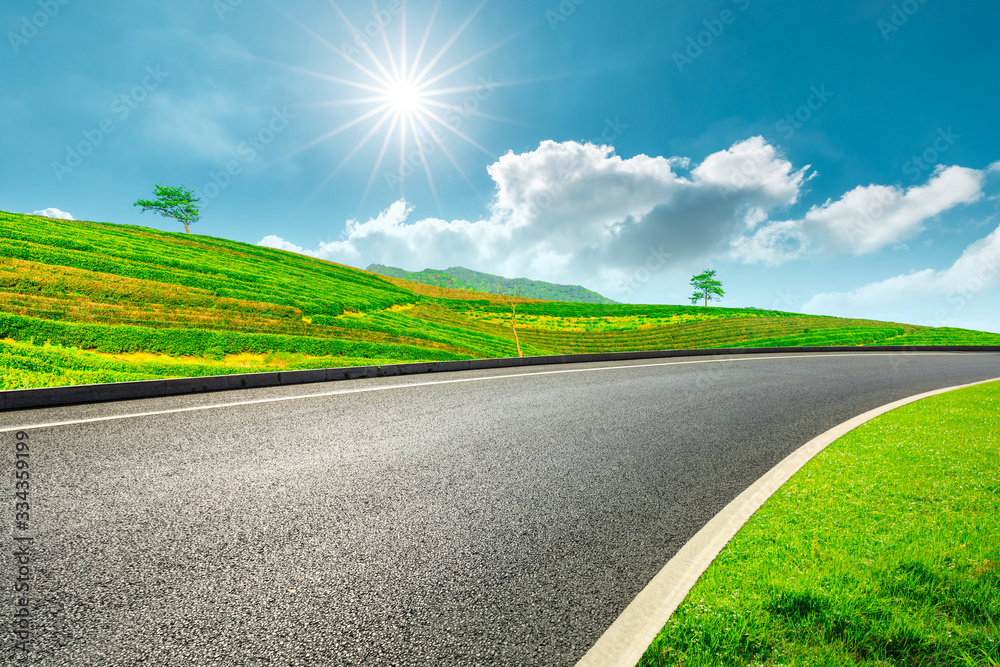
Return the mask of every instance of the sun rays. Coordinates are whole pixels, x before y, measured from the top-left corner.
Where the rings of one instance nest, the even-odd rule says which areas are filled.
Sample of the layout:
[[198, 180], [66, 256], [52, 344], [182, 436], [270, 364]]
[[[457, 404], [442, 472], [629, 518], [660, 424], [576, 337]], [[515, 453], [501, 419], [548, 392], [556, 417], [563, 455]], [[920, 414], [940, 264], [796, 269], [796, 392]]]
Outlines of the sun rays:
[[272, 65], [332, 83], [339, 87], [337, 98], [298, 106], [348, 108], [352, 114], [348, 120], [298, 147], [281, 160], [311, 149], [350, 130], [360, 135], [356, 142], [342, 151], [336, 164], [306, 201], [314, 197], [368, 146], [372, 146], [373, 165], [359, 204], [363, 204], [379, 180], [401, 198], [407, 179], [422, 171], [434, 200], [441, 206], [430, 162], [438, 153], [449, 162], [468, 185], [477, 190], [447, 143], [455, 141], [468, 145], [496, 160], [496, 155], [462, 129], [466, 120], [472, 116], [502, 122], [521, 124], [480, 110], [498, 87], [514, 84], [494, 82], [491, 77], [480, 76], [468, 83], [468, 67], [518, 36], [518, 32], [460, 61], [448, 62], [452, 49], [489, 1], [482, 0], [443, 41], [437, 41], [434, 31], [442, 0], [437, 0], [417, 42], [409, 41], [406, 0], [394, 5], [395, 14], [372, 1], [370, 23], [357, 27], [334, 0], [329, 3], [352, 37], [337, 44], [295, 18], [280, 10], [288, 19], [335, 54], [339, 63], [333, 72], [323, 72], [268, 60]]

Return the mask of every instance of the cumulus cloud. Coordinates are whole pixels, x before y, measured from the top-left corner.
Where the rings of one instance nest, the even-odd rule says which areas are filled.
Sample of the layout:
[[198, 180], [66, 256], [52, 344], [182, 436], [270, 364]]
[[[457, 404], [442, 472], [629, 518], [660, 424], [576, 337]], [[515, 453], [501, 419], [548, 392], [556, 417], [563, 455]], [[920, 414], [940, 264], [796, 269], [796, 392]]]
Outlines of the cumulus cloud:
[[849, 253], [855, 255], [868, 254], [911, 238], [923, 231], [925, 221], [959, 205], [974, 203], [983, 197], [984, 172], [955, 166], [938, 168], [926, 185], [912, 187], [907, 190], [894, 186], [873, 185], [856, 187], [836, 201], [829, 200], [822, 205], [811, 208], [802, 219], [766, 223], [749, 236], [736, 240], [733, 255], [748, 262], [778, 264], [813, 253]]
[[70, 220], [74, 220], [74, 217], [68, 213], [55, 208], [47, 208], [40, 211], [36, 211], [32, 214], [35, 215], [57, 219]]
[[[712, 155], [691, 171], [689, 159], [639, 156], [626, 159], [614, 154], [613, 148], [586, 143], [545, 141], [536, 150], [519, 154], [509, 152], [487, 169], [497, 188], [488, 216], [476, 221], [429, 218], [409, 221], [414, 208], [400, 200], [367, 222], [349, 221], [342, 239], [304, 251], [278, 236], [269, 236], [260, 243], [358, 266], [376, 262], [416, 269], [462, 264], [506, 275], [529, 275], [537, 279], [583, 281], [607, 289], [644, 262], [651, 252], [697, 262], [711, 254], [724, 254], [733, 236], [742, 234], [749, 222], [766, 219], [766, 211], [796, 202], [808, 169], [796, 169], [759, 136]], [[594, 284], [594, 276], [601, 276], [600, 285]]]
[[791, 163], [781, 158], [774, 147], [766, 143], [762, 137], [755, 137], [746, 141], [740, 142], [728, 149], [709, 156], [691, 173], [702, 182], [714, 185], [724, 194], [741, 195], [749, 199], [756, 200], [759, 206], [768, 209], [797, 202], [802, 184], [807, 178], [808, 166], [793, 172]]
[[259, 245], [284, 250], [300, 254], [317, 256], [315, 252], [311, 252], [303, 248], [274, 235], [268, 235], [261, 240], [257, 245]]
[[844, 316], [867, 316], [883, 318], [887, 309], [902, 309], [917, 304], [926, 306], [936, 298], [948, 304], [945, 313], [956, 311], [980, 294], [1000, 284], [1000, 226], [992, 233], [967, 247], [951, 267], [941, 270], [927, 269], [893, 277], [846, 292], [823, 293], [815, 296], [803, 306], [803, 312]]
[[621, 294], [627, 281], [651, 261], [658, 267], [686, 271], [714, 258], [736, 258], [746, 262], [780, 263], [820, 252], [868, 253], [918, 234], [928, 219], [948, 209], [981, 198], [984, 172], [958, 167], [937, 170], [926, 185], [908, 189], [874, 185], [856, 188], [837, 200], [813, 207], [800, 219], [782, 220], [774, 215], [799, 202], [808, 181], [815, 176], [808, 166], [797, 168], [761, 137], [753, 137], [710, 155], [698, 165], [683, 157], [617, 156], [612, 147], [588, 143], [544, 141], [536, 150], [518, 154], [508, 152], [487, 169], [497, 188], [487, 216], [477, 220], [447, 220], [428, 218], [413, 220], [413, 207], [403, 200], [394, 203], [370, 221], [350, 220], [341, 239], [306, 250], [278, 236], [268, 236], [259, 243], [356, 266], [379, 262], [414, 270], [460, 265], [509, 276], [524, 276], [557, 282], [579, 282], [610, 295]]

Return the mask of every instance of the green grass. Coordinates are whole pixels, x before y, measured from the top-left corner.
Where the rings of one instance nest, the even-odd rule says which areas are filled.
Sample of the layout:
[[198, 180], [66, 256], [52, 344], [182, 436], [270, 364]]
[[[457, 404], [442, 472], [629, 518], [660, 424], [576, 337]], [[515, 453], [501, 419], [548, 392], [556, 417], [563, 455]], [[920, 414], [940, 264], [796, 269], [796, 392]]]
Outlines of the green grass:
[[1000, 383], [992, 383], [928, 398], [885, 414], [837, 440], [802, 469], [755, 514], [705, 572], [639, 663], [643, 667], [658, 665], [819, 665], [995, 667], [1000, 664], [1000, 538]]
[[[514, 356], [516, 351], [509, 306], [496, 295], [412, 283], [292, 253], [205, 236], [163, 232], [143, 227], [74, 221], [0, 212], [0, 338], [19, 343], [17, 359], [9, 354], [0, 359], [4, 388], [21, 388], [129, 378], [165, 377], [194, 373], [199, 363], [216, 371], [220, 361], [237, 354], [258, 355], [252, 363], [230, 364], [229, 373], [281, 369], [284, 363], [277, 355], [292, 355], [300, 366], [325, 366], [332, 359], [371, 365], [377, 360], [418, 361]], [[904, 324], [801, 315], [774, 311], [712, 307], [552, 302], [521, 299], [518, 308], [518, 333], [523, 354], [531, 355], [722, 347], [949, 344], [1000, 345], [1000, 335], [954, 329], [935, 329]], [[75, 356], [65, 373], [30, 370], [34, 361], [51, 358], [47, 343]], [[140, 352], [173, 356], [174, 360], [133, 360], [121, 368], [89, 353], [130, 354]]]
[[366, 272], [278, 250], [210, 237], [164, 232], [138, 227], [78, 221], [67, 221], [0, 212], [0, 256], [166, 284], [174, 284], [208, 291], [217, 297], [290, 306], [308, 314], [341, 314], [346, 308], [361, 311], [375, 310], [413, 301], [411, 293]]
[[318, 357], [282, 352], [270, 353], [247, 359], [235, 359], [221, 356], [217, 358], [167, 357], [156, 354], [154, 359], [132, 360], [128, 354], [119, 356], [108, 353], [91, 352], [49, 343], [38, 345], [5, 340], [0, 342], [0, 368], [4, 368], [0, 381], [0, 390], [45, 386], [74, 385], [158, 379], [169, 377], [194, 377], [279, 370], [301, 370], [322, 367], [327, 368], [404, 363], [404, 359], [389, 357], [366, 358], [345, 356], [330, 356]]

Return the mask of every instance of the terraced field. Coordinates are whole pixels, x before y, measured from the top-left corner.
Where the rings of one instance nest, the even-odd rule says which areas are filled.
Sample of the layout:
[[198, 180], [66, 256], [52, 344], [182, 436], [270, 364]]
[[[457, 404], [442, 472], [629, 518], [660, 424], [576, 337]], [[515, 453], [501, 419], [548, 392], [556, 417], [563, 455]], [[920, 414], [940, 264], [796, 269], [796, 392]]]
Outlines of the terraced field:
[[[0, 389], [273, 370], [516, 355], [509, 304], [498, 296], [407, 282], [287, 252], [210, 237], [104, 223], [67, 221], [0, 211]], [[564, 303], [519, 299], [517, 328], [524, 355], [676, 348], [832, 345], [1000, 344], [1000, 335], [871, 321], [799, 315], [773, 311], [682, 306]]]

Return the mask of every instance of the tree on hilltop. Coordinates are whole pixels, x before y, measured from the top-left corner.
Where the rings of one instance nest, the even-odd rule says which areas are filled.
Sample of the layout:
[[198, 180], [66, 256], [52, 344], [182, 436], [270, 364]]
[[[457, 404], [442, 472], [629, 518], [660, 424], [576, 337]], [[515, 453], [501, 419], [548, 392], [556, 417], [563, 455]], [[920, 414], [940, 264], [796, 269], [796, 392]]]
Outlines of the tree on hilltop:
[[720, 300], [725, 294], [720, 281], [715, 278], [716, 274], [716, 270], [708, 270], [698, 275], [693, 276], [690, 283], [695, 289], [694, 294], [690, 297], [692, 304], [696, 304], [700, 301], [704, 300], [705, 308], [710, 300]]
[[133, 206], [142, 206], [141, 212], [152, 210], [165, 217], [173, 218], [183, 224], [187, 233], [190, 233], [189, 224], [199, 221], [200, 214], [200, 207], [196, 204], [199, 200], [192, 191], [185, 189], [183, 185], [176, 187], [156, 185], [154, 189], [155, 200], [137, 200]]

